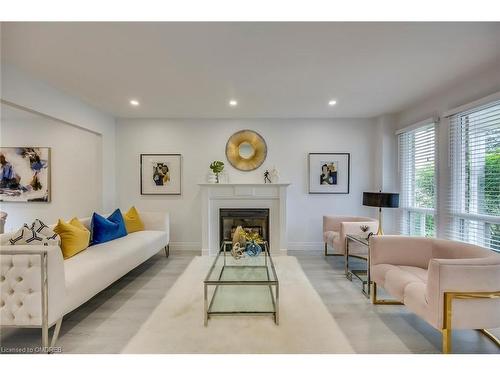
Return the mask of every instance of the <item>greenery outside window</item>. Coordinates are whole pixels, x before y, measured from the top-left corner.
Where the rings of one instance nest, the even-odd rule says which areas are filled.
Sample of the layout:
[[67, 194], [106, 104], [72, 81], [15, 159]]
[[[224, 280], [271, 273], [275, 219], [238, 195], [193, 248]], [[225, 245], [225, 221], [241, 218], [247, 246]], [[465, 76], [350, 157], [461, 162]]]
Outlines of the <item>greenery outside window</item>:
[[449, 206], [450, 220], [447, 236], [452, 239], [461, 240], [500, 251], [500, 100], [459, 113], [450, 117], [450, 135], [451, 197]]
[[431, 120], [407, 130], [398, 133], [400, 186], [400, 233], [408, 235], [436, 237], [436, 222], [435, 218], [436, 206], [436, 158], [435, 135], [435, 123]]

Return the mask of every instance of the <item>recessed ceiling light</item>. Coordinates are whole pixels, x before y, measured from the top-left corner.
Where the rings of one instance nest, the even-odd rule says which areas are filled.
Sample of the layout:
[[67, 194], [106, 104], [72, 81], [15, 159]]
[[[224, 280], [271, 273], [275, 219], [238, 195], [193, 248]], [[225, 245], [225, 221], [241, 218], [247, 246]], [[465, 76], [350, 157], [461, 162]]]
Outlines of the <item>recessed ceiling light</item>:
[[330, 100], [328, 103], [329, 106], [333, 106], [337, 104], [337, 101], [335, 100]]
[[138, 100], [133, 99], [129, 101], [130, 105], [135, 106], [139, 106], [139, 104], [140, 104]]
[[238, 104], [239, 103], [235, 100], [230, 100], [229, 103], [230, 106], [233, 107], [237, 106]]

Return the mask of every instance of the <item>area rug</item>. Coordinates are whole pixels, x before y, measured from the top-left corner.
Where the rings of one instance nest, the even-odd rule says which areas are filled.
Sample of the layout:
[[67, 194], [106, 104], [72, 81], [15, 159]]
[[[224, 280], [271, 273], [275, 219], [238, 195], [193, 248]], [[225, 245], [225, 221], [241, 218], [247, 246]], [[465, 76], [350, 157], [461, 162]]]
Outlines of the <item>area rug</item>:
[[274, 258], [277, 273], [280, 284], [280, 325], [276, 325], [270, 316], [230, 316], [212, 317], [205, 328], [203, 318], [203, 281], [214, 259], [210, 257], [196, 257], [182, 274], [147, 320], [124, 348], [122, 353], [274, 353], [278, 354], [291, 353], [354, 353], [352, 347], [312, 286], [301, 268], [296, 258], [291, 256], [279, 256]]

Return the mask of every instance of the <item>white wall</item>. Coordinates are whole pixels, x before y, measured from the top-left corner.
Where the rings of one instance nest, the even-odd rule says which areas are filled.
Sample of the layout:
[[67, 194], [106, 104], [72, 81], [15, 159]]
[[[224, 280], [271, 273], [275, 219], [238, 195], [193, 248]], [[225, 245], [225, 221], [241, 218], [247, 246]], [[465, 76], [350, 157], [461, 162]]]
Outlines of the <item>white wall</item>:
[[[141, 209], [170, 211], [171, 215], [172, 248], [200, 250], [201, 246], [200, 196], [198, 183], [205, 182], [209, 164], [214, 160], [223, 160], [231, 182], [263, 182], [263, 170], [274, 165], [280, 170], [281, 181], [290, 182], [288, 204], [288, 217], [289, 249], [322, 249], [322, 214], [354, 214], [376, 216], [376, 210], [362, 206], [362, 191], [377, 189], [374, 183], [375, 147], [374, 141], [376, 130], [374, 122], [368, 119], [302, 120], [186, 120], [122, 119], [117, 121], [117, 178], [118, 204], [123, 208], [133, 205]], [[351, 193], [347, 195], [308, 195], [307, 176], [307, 156], [309, 152], [351, 152]], [[139, 153], [182, 153], [183, 160], [182, 196], [141, 196], [139, 181]], [[230, 135], [241, 129], [251, 129], [260, 133], [266, 141], [268, 148], [267, 158], [262, 167], [253, 172], [240, 172], [231, 167], [225, 158], [225, 144]]]
[[[438, 237], [446, 237], [445, 232], [447, 207], [446, 207], [450, 189], [449, 181], [450, 177], [449, 172], [449, 123], [447, 119], [443, 117], [443, 113], [457, 107], [474, 101], [500, 91], [500, 64], [499, 63], [487, 69], [482, 70], [468, 77], [461, 77], [444, 89], [429, 96], [411, 106], [398, 114], [397, 119], [396, 129], [400, 129], [431, 117], [439, 117], [441, 120], [437, 127], [438, 186], [437, 197], [437, 233]], [[397, 160], [397, 154], [394, 152], [394, 160]]]
[[[399, 192], [399, 185], [398, 181], [399, 175], [397, 169], [397, 158], [393, 157], [398, 153], [397, 144], [397, 139], [395, 135], [395, 131], [397, 124], [397, 116], [388, 114], [380, 116], [375, 119], [376, 125], [376, 136], [373, 141], [375, 145], [375, 166], [374, 170], [375, 174], [375, 178], [374, 183], [377, 190], [381, 190], [385, 192]], [[385, 234], [393, 234], [398, 233], [399, 227], [397, 220], [397, 210], [393, 209], [383, 209], [382, 213], [383, 217], [383, 229]]]
[[405, 110], [398, 113], [397, 125], [397, 129], [399, 129], [425, 119], [435, 116], [439, 116], [446, 111], [489, 95], [500, 90], [500, 60], [495, 65], [477, 72], [471, 76], [465, 77], [460, 77], [455, 81], [443, 89], [428, 96], [410, 106]]
[[55, 223], [59, 217], [67, 220], [74, 216], [88, 216], [96, 209], [100, 209], [102, 202], [102, 172], [101, 168], [102, 152], [102, 140], [100, 135], [45, 117], [1, 104], [1, 139], [0, 146], [5, 147], [12, 147], [29, 145], [51, 147], [51, 202], [47, 203], [37, 202], [24, 203], [18, 202], [14, 203], [2, 202], [1, 209], [9, 214], [6, 226], [6, 231], [17, 230], [24, 222], [31, 223], [35, 218], [39, 218], [48, 224]]
[[32, 77], [10, 65], [2, 63], [1, 68], [0, 94], [1, 99], [30, 109], [102, 135], [102, 157], [100, 162], [102, 166], [102, 196], [101, 204], [94, 209], [108, 211], [115, 207], [116, 188], [115, 161], [115, 118], [95, 108], [70, 95], [52, 87], [47, 84]]

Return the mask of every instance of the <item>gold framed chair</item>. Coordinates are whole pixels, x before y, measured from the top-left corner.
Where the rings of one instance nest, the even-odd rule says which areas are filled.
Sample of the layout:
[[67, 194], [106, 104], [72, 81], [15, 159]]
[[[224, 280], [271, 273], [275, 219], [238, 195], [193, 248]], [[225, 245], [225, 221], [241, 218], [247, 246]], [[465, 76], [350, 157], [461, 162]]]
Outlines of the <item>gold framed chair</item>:
[[[367, 226], [367, 232], [376, 232], [378, 228], [378, 220], [367, 217], [351, 216], [329, 216], [325, 215], [323, 218], [323, 230], [324, 252], [325, 256], [345, 256], [345, 238], [346, 234], [364, 234], [360, 226]], [[334, 252], [327, 252], [330, 247]]]
[[[487, 329], [500, 327], [500, 254], [482, 247], [461, 242], [430, 238], [402, 236], [373, 236], [370, 240], [370, 269], [372, 282], [372, 304], [403, 304], [411, 311], [442, 332], [442, 351], [449, 354], [452, 350], [452, 329], [476, 329], [483, 333], [497, 345], [500, 346], [500, 341]], [[377, 285], [382, 286], [394, 300], [380, 300], [377, 296]]]

